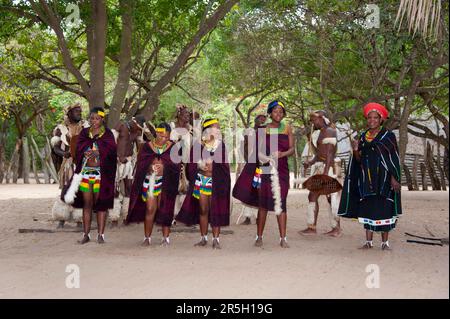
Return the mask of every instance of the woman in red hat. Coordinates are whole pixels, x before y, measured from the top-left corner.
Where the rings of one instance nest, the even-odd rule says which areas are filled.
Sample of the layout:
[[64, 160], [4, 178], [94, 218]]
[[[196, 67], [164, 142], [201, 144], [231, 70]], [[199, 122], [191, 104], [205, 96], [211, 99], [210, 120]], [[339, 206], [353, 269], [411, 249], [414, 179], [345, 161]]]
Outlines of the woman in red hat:
[[367, 249], [373, 248], [373, 232], [380, 232], [382, 239], [381, 249], [386, 250], [390, 249], [388, 238], [389, 231], [395, 228], [398, 217], [402, 214], [400, 193], [401, 187], [401, 171], [396, 138], [394, 134], [382, 126], [383, 122], [388, 118], [388, 110], [379, 103], [369, 103], [364, 108], [364, 115], [367, 120], [368, 129], [360, 135], [360, 139], [352, 142], [353, 154], [350, 160], [339, 209], [338, 215], [349, 218], [358, 218], [359, 222], [363, 224], [366, 231], [366, 243], [360, 248]]

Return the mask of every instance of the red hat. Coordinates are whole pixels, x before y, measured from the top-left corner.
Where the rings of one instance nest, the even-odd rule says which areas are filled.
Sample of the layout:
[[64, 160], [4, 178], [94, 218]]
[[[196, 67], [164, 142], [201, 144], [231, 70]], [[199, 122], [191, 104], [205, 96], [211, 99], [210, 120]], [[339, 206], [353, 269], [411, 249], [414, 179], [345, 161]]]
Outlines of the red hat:
[[367, 118], [369, 113], [373, 111], [376, 111], [381, 117], [384, 120], [388, 118], [389, 114], [388, 110], [382, 105], [377, 103], [369, 103], [365, 105], [363, 110], [364, 114], [364, 118], [365, 116]]

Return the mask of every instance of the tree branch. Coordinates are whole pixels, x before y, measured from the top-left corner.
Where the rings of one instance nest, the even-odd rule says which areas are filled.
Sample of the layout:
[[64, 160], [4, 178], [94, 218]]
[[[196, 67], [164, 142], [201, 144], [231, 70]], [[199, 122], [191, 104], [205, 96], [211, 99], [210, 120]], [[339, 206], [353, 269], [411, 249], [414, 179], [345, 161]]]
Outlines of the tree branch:
[[[239, 0], [227, 0], [222, 4], [221, 4], [211, 17], [205, 19], [204, 23], [199, 26], [199, 29], [188, 44], [186, 45], [168, 71], [159, 79], [150, 92], [147, 92], [144, 96], [147, 101], [145, 106], [144, 115], [147, 119], [150, 118], [155, 107], [152, 103], [157, 103], [160, 93], [166, 85], [168, 85], [176, 76], [179, 71], [185, 64], [187, 60], [205, 35], [215, 28], [217, 25], [238, 1]], [[150, 109], [151, 106], [154, 109]]]
[[60, 49], [64, 64], [69, 72], [73, 74], [79, 83], [83, 92], [87, 96], [89, 96], [89, 84], [76, 67], [73, 61], [65, 39], [64, 34], [60, 25], [60, 21], [53, 11], [48, 7], [47, 3], [43, 0], [39, 0], [41, 7], [34, 1], [30, 0], [31, 5], [42, 21], [52, 28], [56, 35], [58, 40], [58, 46]]
[[196, 98], [189, 92], [183, 87], [178, 83], [176, 83], [175, 86], [181, 89], [188, 97], [197, 102], [201, 104], [206, 105], [206, 103], [202, 101], [197, 98]]

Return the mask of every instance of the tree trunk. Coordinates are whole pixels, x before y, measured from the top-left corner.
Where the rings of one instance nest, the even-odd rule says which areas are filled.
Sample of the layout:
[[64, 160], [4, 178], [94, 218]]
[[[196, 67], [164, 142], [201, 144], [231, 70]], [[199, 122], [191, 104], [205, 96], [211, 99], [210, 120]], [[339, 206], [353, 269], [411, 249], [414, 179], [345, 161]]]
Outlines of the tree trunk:
[[7, 119], [5, 119], [0, 122], [1, 123], [0, 136], [0, 185], [5, 177], [6, 162], [5, 149], [4, 145], [6, 145], [7, 134], [9, 123]]
[[402, 114], [401, 115], [400, 119], [399, 132], [399, 146], [398, 144], [399, 149], [400, 163], [404, 163], [408, 141], [408, 122], [410, 110], [410, 105], [412, 97], [408, 96], [406, 99]]
[[419, 188], [417, 178], [418, 165], [419, 161], [418, 159], [418, 155], [414, 155], [414, 158], [412, 170], [412, 177], [413, 189], [415, 190], [419, 190]]
[[59, 176], [57, 171], [54, 165], [51, 155], [51, 146], [48, 137], [46, 137], [46, 145], [44, 146], [45, 158], [50, 174], [56, 183], [59, 183]]
[[[446, 191], [446, 185], [445, 174], [442, 167], [441, 162], [441, 150], [440, 143], [436, 143], [437, 153], [437, 161], [433, 156], [434, 162], [439, 171], [441, 188], [442, 190]], [[439, 136], [440, 131], [439, 127], [439, 123], [437, 118], [435, 117], [436, 130], [437, 130], [436, 134]]]
[[[9, 183], [11, 178], [11, 174], [13, 174], [13, 183], [17, 182], [17, 165], [19, 154], [20, 149], [22, 144], [22, 140], [21, 139], [17, 139], [13, 154], [12, 154], [10, 163], [9, 164], [6, 175], [6, 183]], [[11, 172], [16, 172], [15, 175]]]
[[41, 184], [40, 180], [39, 179], [36, 163], [36, 157], [34, 149], [32, 146], [33, 145], [29, 145], [31, 153], [31, 160], [34, 177], [36, 181], [37, 184]]
[[445, 147], [444, 154], [444, 172], [446, 176], [448, 182], [450, 183], [449, 174], [449, 148], [447, 147]]
[[21, 139], [19, 139], [20, 143], [20, 145], [19, 145], [16, 153], [16, 157], [12, 159], [12, 175], [13, 183], [16, 184], [17, 184], [19, 177], [20, 159], [21, 151], [21, 147], [23, 140]]
[[42, 160], [42, 158], [40, 157], [42, 165], [42, 169], [44, 177], [44, 183], [46, 184], [50, 184], [50, 174], [47, 167], [46, 166]]
[[[142, 113], [147, 121], [152, 120], [153, 117], [155, 112], [158, 108], [160, 103], [160, 98], [156, 95], [156, 91], [154, 95], [153, 93], [145, 102]], [[160, 92], [158, 92], [159, 96]]]
[[42, 151], [42, 153], [39, 149], [33, 137], [31, 135], [31, 140], [32, 144], [35, 149], [36, 153], [38, 156], [41, 162], [42, 168], [44, 175], [44, 179], [46, 184], [50, 184], [50, 176], [51, 176], [56, 180], [54, 181], [58, 181], [58, 177], [57, 177], [54, 172], [53, 174], [50, 168], [49, 161], [47, 160], [46, 151], [46, 145]]
[[106, 25], [107, 21], [106, 6], [105, 0], [90, 0], [90, 8], [91, 12], [89, 25], [87, 30], [88, 36], [88, 48], [90, 67], [90, 77], [89, 104], [91, 110], [94, 107], [104, 107], [105, 101], [105, 94], [104, 90], [105, 80], [105, 75], [104, 71], [105, 65], [106, 39]]
[[132, 104], [128, 111], [126, 116], [125, 118], [127, 121], [132, 119], [132, 117], [136, 115], [138, 112], [140, 108], [140, 104], [136, 102], [137, 103]]
[[29, 184], [30, 162], [29, 149], [28, 140], [26, 136], [23, 137], [22, 150], [22, 169], [24, 184]]
[[2, 148], [0, 146], [0, 184], [2, 184], [5, 176], [5, 161], [4, 152]]
[[12, 176], [16, 176], [16, 183], [17, 181], [17, 180], [23, 178], [23, 136], [21, 137], [22, 141], [22, 145], [20, 149], [18, 154], [16, 171], [14, 171], [14, 175]]
[[424, 163], [420, 163], [421, 178], [422, 182], [422, 190], [424, 191], [428, 190], [428, 187], [426, 175], [426, 167]]
[[[438, 143], [436, 143], [437, 151], [437, 160], [434, 161], [434, 163], [438, 169], [439, 171], [439, 175], [441, 179], [441, 188], [443, 191], [447, 190], [447, 188], [445, 184], [445, 174], [441, 164], [441, 145]], [[438, 135], [439, 133], [439, 126], [437, 119], [435, 119], [436, 123], [436, 127], [438, 128]]]
[[235, 165], [235, 170], [236, 174], [238, 170], [238, 161], [237, 163], [238, 158], [237, 154], [238, 150], [237, 139], [237, 133], [236, 135], [237, 129], [237, 115], [236, 111], [233, 111], [233, 132], [234, 130], [235, 134], [233, 134], [233, 146], [232, 163], [236, 164]]
[[441, 163], [437, 160], [433, 158], [434, 163], [437, 168], [438, 168], [440, 177], [440, 189], [443, 189], [441, 190], [446, 191], [446, 187], [445, 174], [442, 167]]
[[403, 168], [405, 176], [408, 189], [410, 191], [414, 190], [413, 183], [411, 176], [410, 170], [406, 164], [407, 163], [403, 163]]
[[119, 121], [125, 98], [129, 87], [129, 83], [132, 69], [132, 46], [133, 18], [132, 14], [134, 10], [135, 0], [120, 0], [120, 6], [122, 14], [122, 28], [121, 37], [120, 54], [118, 58], [119, 62], [119, 72], [110, 108], [108, 120], [108, 127], [113, 128]]
[[433, 162], [433, 152], [431, 146], [429, 142], [427, 142], [427, 158], [426, 160], [428, 172], [431, 181], [432, 189], [435, 190], [440, 190], [441, 188], [439, 180], [435, 172], [435, 170]]

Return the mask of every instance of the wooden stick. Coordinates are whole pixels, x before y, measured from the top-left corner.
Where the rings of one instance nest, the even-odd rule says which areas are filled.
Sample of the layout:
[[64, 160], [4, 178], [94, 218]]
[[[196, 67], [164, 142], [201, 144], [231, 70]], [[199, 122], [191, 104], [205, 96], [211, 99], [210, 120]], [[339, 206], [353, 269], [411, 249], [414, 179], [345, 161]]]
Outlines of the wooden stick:
[[407, 242], [412, 243], [416, 243], [428, 245], [434, 245], [443, 246], [443, 244], [441, 243], [426, 242], [422, 241], [411, 240], [407, 240]]
[[80, 229], [59, 229], [61, 230], [53, 229], [48, 229], [36, 228], [34, 229], [18, 229], [18, 232], [21, 233], [49, 233], [68, 232], [81, 232], [84, 230]]
[[[34, 228], [25, 228], [23, 229], [19, 228], [18, 231], [20, 233], [55, 233], [66, 232], [70, 233], [74, 232], [79, 233], [83, 232], [83, 229], [81, 228], [66, 228], [54, 229]], [[91, 230], [97, 230], [97, 227], [91, 227]]]
[[[23, 229], [18, 229], [19, 234], [20, 233], [49, 233], [70, 232], [75, 232], [79, 233], [84, 231], [81, 229], [54, 229], [32, 228], [25, 228]], [[200, 230], [195, 227], [173, 227], [172, 229], [171, 227], [171, 232], [186, 233], [196, 233]], [[220, 234], [225, 235], [234, 234], [234, 231], [230, 230], [221, 230]], [[161, 232], [161, 229], [158, 229], [158, 232]], [[95, 228], [91, 228], [91, 230], [95, 230]]]
[[[182, 232], [191, 233], [198, 233], [199, 231], [199, 229], [195, 227], [172, 227], [170, 231], [171, 231], [171, 233], [175, 232], [184, 233]], [[230, 230], [221, 230], [220, 233], [221, 235], [234, 234], [234, 231]], [[158, 229], [158, 232], [161, 232], [161, 229]]]
[[436, 241], [441, 241], [441, 239], [439, 238], [434, 238], [424, 237], [416, 235], [410, 234], [412, 233], [405, 232], [405, 235], [422, 239]]
[[313, 132], [314, 124], [311, 124], [310, 133], [310, 135], [308, 143], [309, 143], [308, 146], [308, 161], [311, 156], [312, 152], [311, 146], [312, 148], [312, 136]]

